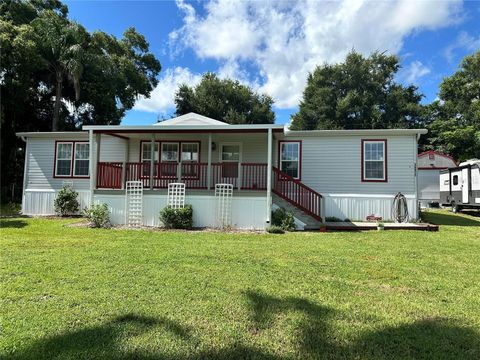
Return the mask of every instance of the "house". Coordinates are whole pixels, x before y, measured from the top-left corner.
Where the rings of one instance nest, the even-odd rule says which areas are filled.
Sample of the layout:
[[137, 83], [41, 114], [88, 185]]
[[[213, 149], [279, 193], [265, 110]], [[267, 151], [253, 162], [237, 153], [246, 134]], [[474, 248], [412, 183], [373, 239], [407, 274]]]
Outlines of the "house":
[[440, 171], [457, 166], [456, 161], [451, 156], [435, 151], [431, 150], [420, 153], [417, 160], [418, 172], [418, 194], [421, 207], [427, 207], [432, 203], [440, 203], [440, 179], [439, 181]]
[[230, 184], [234, 191], [231, 200], [231, 225], [240, 228], [263, 229], [269, 224], [272, 207], [281, 206], [293, 211], [299, 227], [316, 228], [327, 217], [336, 217], [341, 219], [362, 220], [373, 213], [389, 220], [394, 196], [399, 192], [406, 196], [411, 219], [417, 218], [417, 180], [416, 176], [417, 140], [426, 130], [416, 129], [291, 131], [278, 124], [232, 125], [192, 113], [147, 126], [83, 126], [83, 132], [18, 133], [27, 142], [22, 213], [29, 215], [48, 215], [54, 213], [53, 204], [57, 192], [65, 184], [70, 184], [79, 194], [82, 208], [92, 203], [102, 202], [109, 205], [112, 223], [125, 223], [127, 206], [125, 186], [128, 181], [140, 181], [143, 187], [142, 224], [154, 226], [159, 224], [159, 210], [166, 206], [168, 184], [181, 182], [185, 184], [186, 203], [192, 204], [194, 211], [194, 225], [200, 227], [217, 225], [215, 184]]

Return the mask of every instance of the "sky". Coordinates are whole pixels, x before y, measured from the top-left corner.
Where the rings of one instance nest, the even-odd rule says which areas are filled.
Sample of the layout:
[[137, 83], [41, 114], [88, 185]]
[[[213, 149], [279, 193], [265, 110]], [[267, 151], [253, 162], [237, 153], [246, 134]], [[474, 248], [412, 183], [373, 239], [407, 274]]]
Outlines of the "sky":
[[336, 1], [185, 1], [66, 1], [69, 8], [69, 16], [91, 31], [99, 30], [121, 37], [126, 28], [133, 27], [145, 36], [150, 45], [150, 50], [161, 62], [162, 70], [158, 77], [159, 83], [148, 98], [140, 98], [121, 122], [125, 125], [139, 125], [155, 123], [157, 119], [174, 117], [174, 94], [180, 83], [196, 85], [206, 71], [216, 72], [222, 78], [234, 78], [260, 92], [272, 96], [275, 102], [276, 123], [286, 123], [298, 109], [308, 74], [318, 65], [341, 62], [352, 48], [366, 56], [375, 50], [398, 55], [401, 66], [395, 80], [406, 85], [415, 84], [424, 95], [423, 102], [427, 103], [436, 99], [439, 86], [443, 78], [455, 72], [462, 58], [480, 48], [480, 1], [447, 1], [403, 0], [381, 1], [352, 0]]

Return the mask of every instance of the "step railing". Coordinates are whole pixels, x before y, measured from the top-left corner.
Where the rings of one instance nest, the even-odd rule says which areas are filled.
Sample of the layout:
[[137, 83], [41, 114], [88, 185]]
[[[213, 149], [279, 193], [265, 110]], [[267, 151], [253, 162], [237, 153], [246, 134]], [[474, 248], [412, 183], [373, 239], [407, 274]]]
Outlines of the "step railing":
[[272, 191], [279, 196], [317, 220], [322, 221], [321, 207], [322, 205], [322, 195], [304, 184], [300, 181], [281, 171], [275, 167], [273, 167], [273, 182]]

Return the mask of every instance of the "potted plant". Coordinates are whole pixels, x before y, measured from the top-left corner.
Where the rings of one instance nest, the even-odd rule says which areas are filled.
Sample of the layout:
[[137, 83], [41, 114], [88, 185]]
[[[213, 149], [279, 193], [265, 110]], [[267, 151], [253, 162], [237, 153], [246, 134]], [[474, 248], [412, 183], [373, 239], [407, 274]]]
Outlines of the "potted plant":
[[383, 221], [377, 221], [377, 230], [382, 231], [384, 230], [384, 225]]

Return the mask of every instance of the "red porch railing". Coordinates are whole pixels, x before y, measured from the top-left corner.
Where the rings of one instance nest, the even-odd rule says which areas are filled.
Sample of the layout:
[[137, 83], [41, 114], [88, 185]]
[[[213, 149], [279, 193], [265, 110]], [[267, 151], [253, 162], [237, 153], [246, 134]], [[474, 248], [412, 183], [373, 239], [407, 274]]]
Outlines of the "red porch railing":
[[296, 179], [274, 167], [273, 168], [273, 184], [272, 191], [279, 196], [318, 220], [321, 221], [321, 200], [322, 196], [317, 192]]
[[103, 188], [118, 189], [122, 188], [122, 174], [123, 164], [119, 162], [102, 162], [98, 163], [97, 172], [97, 188]]
[[[245, 163], [241, 164], [232, 162], [230, 163], [211, 163], [211, 174], [210, 187], [213, 189], [216, 183], [225, 183], [232, 184], [235, 188], [239, 188], [247, 190], [265, 190], [267, 186], [267, 164], [259, 163]], [[190, 163], [162, 162], [154, 164], [153, 173], [153, 188], [167, 188], [169, 183], [176, 182], [181, 175], [181, 181], [185, 183], [187, 188], [194, 189], [208, 189], [208, 163]], [[122, 188], [122, 180], [123, 164], [119, 162], [117, 163], [111, 163], [99, 162], [97, 174], [97, 188], [105, 188], [118, 189]], [[144, 188], [150, 188], [150, 162], [129, 162], [125, 164], [125, 181], [142, 181]]]

